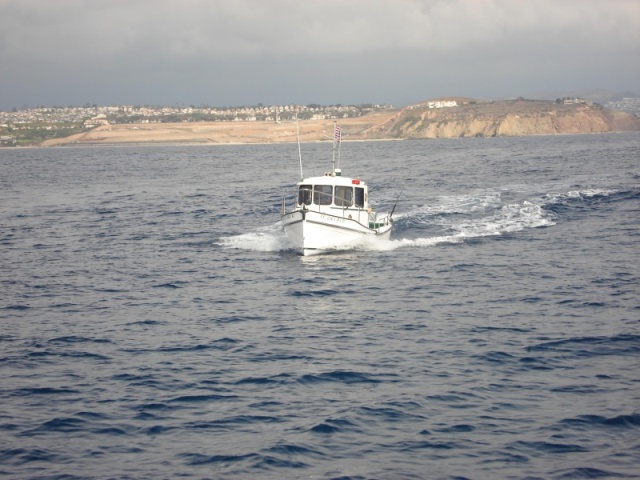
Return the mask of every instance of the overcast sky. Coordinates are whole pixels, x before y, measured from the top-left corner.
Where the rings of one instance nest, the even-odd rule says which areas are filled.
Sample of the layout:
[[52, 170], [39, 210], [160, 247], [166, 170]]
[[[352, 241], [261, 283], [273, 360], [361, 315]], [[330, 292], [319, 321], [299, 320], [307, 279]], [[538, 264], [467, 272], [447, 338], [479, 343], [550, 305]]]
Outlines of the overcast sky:
[[440, 96], [461, 96], [485, 99], [528, 97], [543, 92], [557, 92], [596, 88], [640, 93], [640, 0], [0, 0], [0, 109], [42, 106], [141, 104], [231, 106], [265, 104], [332, 104], [385, 103], [400, 106]]

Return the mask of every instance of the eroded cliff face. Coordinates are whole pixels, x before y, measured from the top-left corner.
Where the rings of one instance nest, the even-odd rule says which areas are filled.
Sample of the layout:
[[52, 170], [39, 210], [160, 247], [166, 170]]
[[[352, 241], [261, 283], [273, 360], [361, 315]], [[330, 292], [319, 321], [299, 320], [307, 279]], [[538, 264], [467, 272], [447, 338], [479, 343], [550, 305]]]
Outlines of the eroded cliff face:
[[553, 102], [537, 101], [504, 101], [500, 102], [472, 103], [450, 108], [432, 109], [416, 107], [408, 107], [383, 126], [369, 132], [369, 138], [445, 138], [509, 136], [558, 134], [597, 133], [640, 130], [640, 118], [624, 112], [610, 111], [598, 106], [580, 105], [560, 105]]

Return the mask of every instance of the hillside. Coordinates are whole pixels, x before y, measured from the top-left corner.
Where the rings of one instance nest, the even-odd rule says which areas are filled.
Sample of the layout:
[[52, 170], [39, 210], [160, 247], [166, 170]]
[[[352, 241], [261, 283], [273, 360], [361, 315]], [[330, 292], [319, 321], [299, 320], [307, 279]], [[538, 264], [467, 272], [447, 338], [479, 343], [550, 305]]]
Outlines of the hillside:
[[[486, 102], [460, 98], [449, 98], [441, 101], [456, 102], [456, 106], [441, 108], [429, 108], [429, 100], [399, 110], [388, 109], [359, 117], [339, 119], [345, 140], [445, 138], [594, 133], [625, 131], [640, 131], [640, 118], [629, 113], [608, 110], [598, 105], [591, 105], [584, 103], [564, 104], [548, 101], [519, 100]], [[162, 124], [122, 124], [101, 126], [87, 132], [43, 142], [43, 146], [90, 144], [180, 143], [229, 144], [242, 143], [296, 143], [296, 122], [210, 122]], [[303, 142], [325, 141], [332, 139], [333, 119], [320, 120], [299, 121], [300, 137]]]
[[[294, 121], [244, 121], [176, 123], [122, 124], [100, 126], [89, 131], [64, 138], [51, 139], [43, 142], [42, 146], [82, 145], [93, 144], [144, 144], [167, 143], [223, 144], [296, 143], [298, 127], [301, 142], [309, 142], [324, 141], [333, 139], [334, 119], [324, 120], [300, 120], [299, 125]], [[380, 125], [384, 125], [401, 111], [389, 109], [358, 117], [340, 119], [344, 141], [372, 138], [362, 134], [373, 130]]]
[[368, 133], [371, 138], [444, 138], [481, 137], [558, 134], [597, 133], [620, 131], [640, 131], [640, 119], [628, 113], [608, 110], [598, 105], [589, 105], [585, 103], [563, 104], [547, 101], [518, 100], [486, 102], [458, 99], [458, 106], [447, 108], [429, 108], [426, 102], [405, 108], [396, 118]]

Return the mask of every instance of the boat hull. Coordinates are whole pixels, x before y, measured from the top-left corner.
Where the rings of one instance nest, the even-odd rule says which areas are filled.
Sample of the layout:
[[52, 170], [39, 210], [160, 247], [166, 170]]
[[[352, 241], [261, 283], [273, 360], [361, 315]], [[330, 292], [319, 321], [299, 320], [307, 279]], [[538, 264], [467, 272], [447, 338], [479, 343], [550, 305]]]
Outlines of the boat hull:
[[392, 227], [390, 222], [375, 228], [368, 228], [354, 220], [340, 216], [308, 210], [295, 210], [282, 216], [283, 227], [288, 238], [293, 247], [303, 255], [311, 255], [318, 254], [333, 250], [349, 248], [356, 245], [365, 238], [377, 237], [388, 238]]

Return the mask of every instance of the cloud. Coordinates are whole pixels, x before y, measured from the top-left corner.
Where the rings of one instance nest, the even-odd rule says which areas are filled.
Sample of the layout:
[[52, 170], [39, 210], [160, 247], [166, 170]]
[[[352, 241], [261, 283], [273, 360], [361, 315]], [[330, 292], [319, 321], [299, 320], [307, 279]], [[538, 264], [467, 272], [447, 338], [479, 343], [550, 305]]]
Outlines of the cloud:
[[297, 0], [236, 0], [231, 2], [202, 0], [118, 0], [102, 1], [80, 0], [4, 0], [0, 5], [3, 46], [20, 54], [78, 55], [113, 55], [155, 47], [170, 56], [323, 54], [362, 53], [381, 50], [413, 48], [434, 52], [454, 52], [478, 45], [506, 41], [515, 36], [540, 41], [551, 39], [568, 43], [586, 42], [587, 46], [608, 40], [614, 45], [639, 46], [640, 4], [635, 1], [578, 0], [574, 1], [538, 0], [534, 1], [422, 0], [327, 0], [320, 2], [301, 2]]
[[[207, 92], [206, 78], [229, 98], [252, 97], [252, 90], [265, 91], [265, 96], [280, 98], [301, 87], [292, 81], [304, 79], [308, 95], [331, 95], [326, 83], [340, 79], [345, 95], [366, 91], [379, 96], [367, 100], [397, 102], [403, 95], [423, 98], [431, 93], [405, 90], [454, 84], [460, 90], [449, 94], [485, 94], [499, 96], [507, 83], [550, 84], [638, 88], [640, 73], [637, 60], [640, 50], [640, 2], [633, 0], [357, 0], [300, 1], [296, 0], [55, 0], [0, 0], [0, 108], [19, 95], [25, 104], [48, 88], [56, 96], [100, 96], [110, 90], [113, 98], [140, 95], [142, 102], [155, 98], [182, 98], [189, 102]], [[132, 84], [147, 80], [147, 91]], [[611, 86], [600, 83], [608, 79], [599, 69], [609, 73]]]

